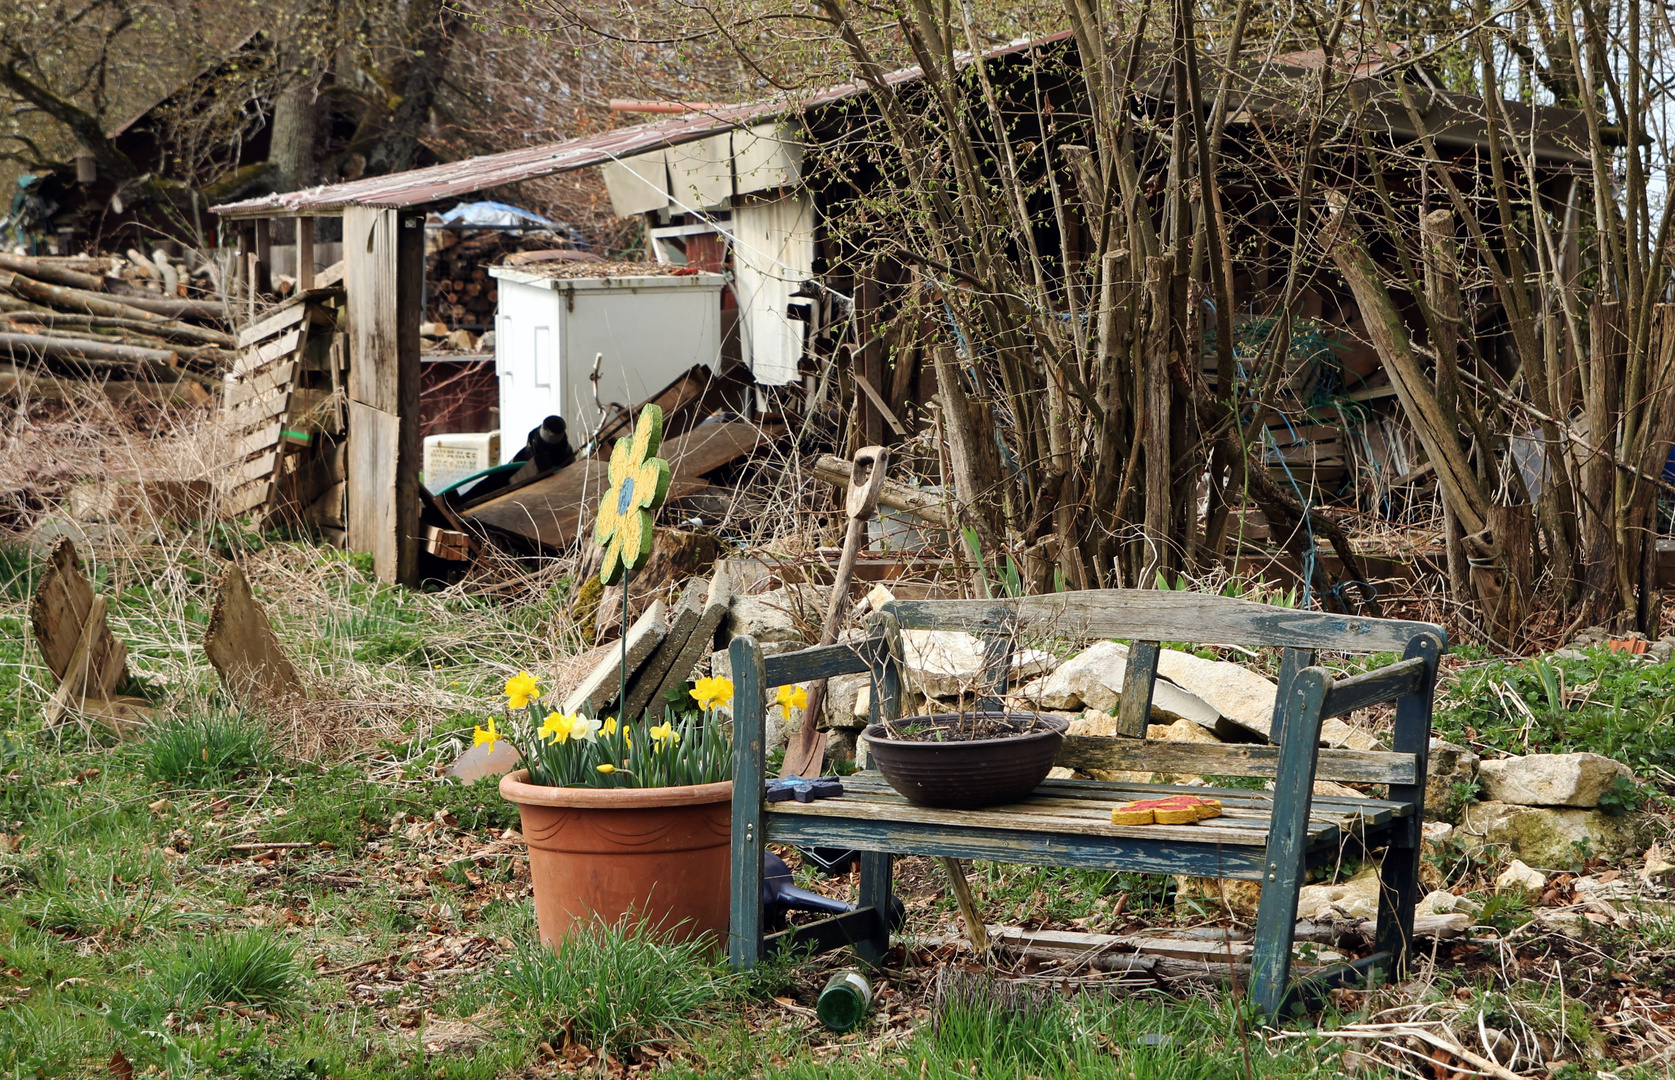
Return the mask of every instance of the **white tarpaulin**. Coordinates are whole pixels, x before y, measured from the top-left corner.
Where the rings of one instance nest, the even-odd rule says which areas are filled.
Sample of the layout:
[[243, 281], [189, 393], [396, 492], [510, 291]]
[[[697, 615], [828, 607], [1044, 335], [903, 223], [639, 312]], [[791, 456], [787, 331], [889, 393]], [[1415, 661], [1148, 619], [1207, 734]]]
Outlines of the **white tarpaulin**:
[[735, 205], [732, 220], [735, 287], [741, 312], [743, 355], [759, 385], [784, 385], [798, 380], [798, 362], [802, 354], [804, 323], [789, 319], [786, 314], [792, 291], [812, 274], [815, 254], [814, 207], [809, 197], [793, 196], [780, 199]]

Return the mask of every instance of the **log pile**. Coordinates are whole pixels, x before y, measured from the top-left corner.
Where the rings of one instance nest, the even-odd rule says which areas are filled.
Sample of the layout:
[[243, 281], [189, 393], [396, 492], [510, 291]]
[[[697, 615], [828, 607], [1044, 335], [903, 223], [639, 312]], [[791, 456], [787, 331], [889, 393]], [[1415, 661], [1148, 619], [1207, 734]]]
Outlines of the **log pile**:
[[135, 264], [116, 260], [71, 260], [38, 258], [0, 253], [0, 391], [34, 391], [49, 396], [64, 379], [92, 380], [124, 389], [110, 395], [115, 400], [138, 398], [206, 403], [219, 375], [234, 359], [235, 338], [220, 326], [224, 310], [220, 302], [184, 297], [180, 271], [163, 255], [163, 264], [174, 276], [173, 294], [157, 263], [146, 259], [145, 268], [157, 291], [136, 282]]

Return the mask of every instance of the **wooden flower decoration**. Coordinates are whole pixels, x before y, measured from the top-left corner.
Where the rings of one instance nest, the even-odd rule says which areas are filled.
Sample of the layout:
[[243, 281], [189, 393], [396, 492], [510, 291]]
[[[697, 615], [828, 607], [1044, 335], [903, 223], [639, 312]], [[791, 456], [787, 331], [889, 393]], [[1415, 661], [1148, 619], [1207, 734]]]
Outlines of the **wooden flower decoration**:
[[638, 569], [648, 559], [654, 541], [653, 517], [667, 496], [671, 474], [667, 461], [654, 456], [661, 443], [663, 419], [659, 405], [645, 405], [631, 437], [619, 438], [611, 456], [608, 475], [609, 486], [600, 504], [595, 527], [596, 542], [605, 548], [600, 574], [602, 584], [615, 584], [625, 571]]

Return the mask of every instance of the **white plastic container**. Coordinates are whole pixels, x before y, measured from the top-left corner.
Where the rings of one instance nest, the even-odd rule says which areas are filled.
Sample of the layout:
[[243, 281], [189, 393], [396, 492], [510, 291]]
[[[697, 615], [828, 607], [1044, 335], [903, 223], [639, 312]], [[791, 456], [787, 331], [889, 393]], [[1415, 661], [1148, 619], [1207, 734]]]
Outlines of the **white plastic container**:
[[548, 415], [561, 415], [567, 422], [571, 444], [579, 448], [600, 420], [591, 376], [596, 355], [601, 355], [597, 398], [604, 407], [614, 402], [633, 408], [698, 363], [720, 370], [721, 274], [619, 276], [582, 278], [549, 276], [520, 267], [497, 266], [489, 271], [498, 281], [498, 308], [495, 335], [496, 368], [500, 381], [500, 424], [509, 441], [518, 444]]
[[500, 432], [431, 435], [423, 440], [423, 481], [425, 488], [433, 493], [440, 492], [460, 480], [500, 463]]

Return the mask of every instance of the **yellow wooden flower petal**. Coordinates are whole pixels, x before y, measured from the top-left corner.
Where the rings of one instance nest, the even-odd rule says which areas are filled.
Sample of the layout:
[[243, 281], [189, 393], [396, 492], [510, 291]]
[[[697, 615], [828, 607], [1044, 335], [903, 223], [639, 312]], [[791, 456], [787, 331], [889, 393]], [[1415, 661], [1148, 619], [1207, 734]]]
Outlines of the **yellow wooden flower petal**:
[[620, 517], [616, 510], [620, 495], [619, 485], [612, 484], [601, 499], [597, 512], [595, 524], [595, 541], [602, 545], [607, 543], [610, 537], [619, 525]]
[[620, 579], [623, 569], [620, 556], [622, 551], [622, 531], [619, 527], [610, 537], [606, 545], [599, 573], [600, 582], [605, 585], [615, 584]]
[[671, 480], [670, 467], [664, 459], [654, 457], [641, 465], [633, 472], [634, 486], [634, 502], [641, 507], [654, 511], [664, 502]]
[[631, 440], [627, 438], [617, 440], [611, 456], [608, 469], [608, 477], [613, 490], [630, 471], [633, 465], [638, 464], [639, 458], [631, 459]]
[[631, 466], [639, 466], [656, 453], [661, 443], [663, 424], [662, 408], [654, 404], [648, 404], [643, 409], [636, 426], [629, 462]]
[[648, 560], [653, 545], [654, 529], [652, 515], [644, 510], [632, 509], [622, 520], [617, 533], [621, 540], [621, 561], [628, 570], [637, 570]]

